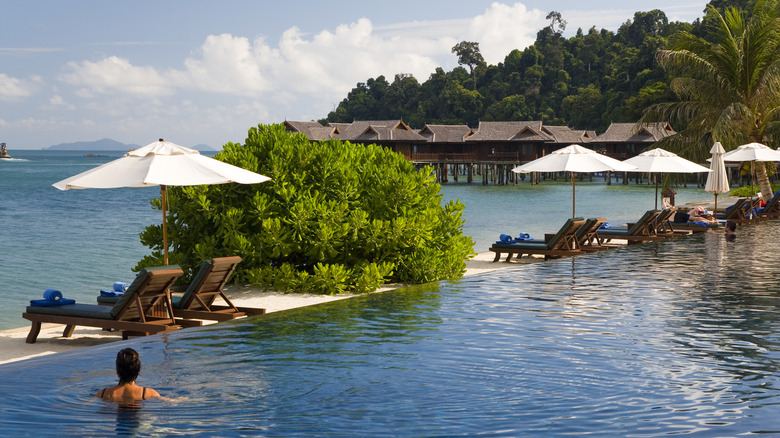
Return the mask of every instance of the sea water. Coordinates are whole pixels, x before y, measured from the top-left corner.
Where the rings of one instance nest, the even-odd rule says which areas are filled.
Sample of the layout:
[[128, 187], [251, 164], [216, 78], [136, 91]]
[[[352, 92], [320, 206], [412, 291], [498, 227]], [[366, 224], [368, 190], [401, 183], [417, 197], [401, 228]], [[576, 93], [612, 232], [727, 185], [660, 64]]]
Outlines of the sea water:
[[[115, 281], [131, 282], [135, 275], [132, 269], [151, 250], [141, 245], [138, 235], [149, 225], [162, 223], [161, 212], [152, 208], [149, 201], [160, 196], [159, 187], [105, 189], [61, 190], [51, 187], [53, 183], [121, 157], [123, 152], [47, 151], [16, 150], [12, 152], [13, 159], [0, 161], [0, 280], [0, 330], [29, 325], [20, 315], [31, 299], [42, 298], [43, 291], [50, 288], [61, 290], [64, 296], [85, 303], [94, 303], [99, 290], [110, 289]], [[572, 185], [565, 177], [557, 181], [548, 180], [536, 186], [526, 182], [505, 186], [458, 183], [442, 185], [443, 202], [458, 198], [465, 204], [463, 233], [473, 238], [475, 252], [485, 252], [500, 234], [517, 235], [524, 231], [536, 238], [544, 238], [544, 233], [555, 232], [572, 213]], [[640, 217], [644, 211], [655, 207], [655, 186], [615, 183], [607, 185], [602, 178], [587, 176], [577, 182], [575, 194], [577, 216], [607, 218], [611, 224], [620, 225]], [[691, 188], [677, 188], [677, 203], [713, 197], [702, 190]]]
[[[181, 400], [177, 402], [146, 401], [140, 410], [127, 410], [91, 397], [96, 391], [115, 382], [113, 363], [118, 343], [0, 365], [0, 423], [6, 436], [192, 435], [197, 436], [661, 436], [683, 434], [698, 436], [735, 436], [752, 433], [780, 434], [779, 405], [780, 319], [775, 243], [780, 237], [780, 222], [739, 227], [736, 242], [727, 242], [721, 233], [704, 233], [572, 258], [555, 260], [384, 293], [121, 342], [139, 351], [144, 365], [139, 383]], [[157, 189], [55, 190], [51, 183], [117, 157], [35, 151], [12, 153], [23, 161], [0, 162], [3, 265], [0, 278], [3, 324], [7, 327], [28, 325], [19, 317], [27, 302], [52, 286], [84, 302], [92, 302], [97, 290], [134, 275], [129, 271], [146, 252], [136, 237], [145, 226], [159, 222], [159, 212], [148, 206]], [[485, 251], [499, 233], [522, 231], [535, 235], [556, 230], [571, 213], [571, 185], [550, 182], [537, 186], [445, 185], [444, 198], [459, 198], [466, 204], [464, 233], [475, 237], [477, 251]], [[653, 207], [654, 186], [611, 185], [596, 180], [577, 185], [577, 215], [606, 217], [618, 225]], [[678, 190], [678, 203], [710, 197], [701, 190]]]
[[460, 281], [437, 283], [121, 342], [139, 351], [144, 365], [138, 382], [180, 400], [176, 402], [145, 401], [140, 409], [123, 409], [92, 397], [97, 390], [115, 383], [113, 363], [118, 343], [0, 366], [0, 423], [7, 436], [296, 436], [510, 437], [575, 436], [656, 437], [674, 435], [734, 437], [750, 434], [780, 435], [780, 377], [780, 313], [778, 309], [780, 274], [773, 255], [780, 235], [780, 223], [773, 221], [739, 228], [736, 241], [728, 242], [722, 233], [705, 233], [466, 277]]

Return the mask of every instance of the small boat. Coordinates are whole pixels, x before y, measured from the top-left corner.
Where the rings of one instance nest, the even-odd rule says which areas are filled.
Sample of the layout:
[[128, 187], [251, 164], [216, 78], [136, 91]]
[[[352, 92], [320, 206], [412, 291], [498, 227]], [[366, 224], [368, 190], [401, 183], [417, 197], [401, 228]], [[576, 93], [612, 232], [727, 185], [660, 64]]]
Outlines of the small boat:
[[0, 143], [0, 159], [10, 159], [11, 157], [7, 152], [6, 143]]

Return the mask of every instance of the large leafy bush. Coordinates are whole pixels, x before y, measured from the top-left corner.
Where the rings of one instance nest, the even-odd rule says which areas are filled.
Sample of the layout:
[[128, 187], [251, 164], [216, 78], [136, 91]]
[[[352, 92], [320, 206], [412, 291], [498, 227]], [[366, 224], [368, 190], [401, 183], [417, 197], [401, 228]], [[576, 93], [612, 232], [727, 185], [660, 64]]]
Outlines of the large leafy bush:
[[[236, 281], [288, 292], [336, 293], [373, 291], [384, 282], [418, 283], [460, 277], [465, 269], [465, 261], [473, 255], [473, 241], [462, 233], [462, 203], [454, 200], [444, 205], [431, 168], [417, 169], [400, 155], [380, 146], [353, 144], [336, 140], [311, 144], [304, 135], [287, 133], [282, 125], [261, 125], [250, 130], [245, 145], [229, 143], [215, 156], [219, 160], [269, 176], [273, 181], [254, 185], [233, 184], [168, 188], [168, 233], [172, 248], [170, 260], [192, 271], [202, 260], [220, 256], [241, 255], [243, 261], [234, 275]], [[141, 235], [141, 242], [155, 251], [139, 263], [139, 267], [161, 264], [161, 225], [151, 225]], [[159, 209], [159, 199], [152, 202]]]

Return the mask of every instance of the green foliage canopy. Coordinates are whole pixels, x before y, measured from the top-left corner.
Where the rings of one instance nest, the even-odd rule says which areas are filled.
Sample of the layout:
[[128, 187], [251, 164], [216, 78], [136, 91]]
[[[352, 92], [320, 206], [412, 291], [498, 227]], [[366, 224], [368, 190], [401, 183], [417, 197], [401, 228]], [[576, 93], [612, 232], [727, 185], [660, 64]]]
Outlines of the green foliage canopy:
[[[282, 125], [261, 125], [250, 130], [244, 145], [227, 143], [216, 159], [272, 177], [272, 181], [254, 185], [233, 184], [168, 188], [168, 231], [172, 244], [171, 261], [192, 270], [203, 260], [221, 256], [239, 255], [244, 259], [233, 276], [236, 281], [287, 292], [308, 292], [324, 294], [370, 292], [386, 282], [420, 283], [460, 277], [465, 270], [465, 261], [473, 255], [473, 241], [462, 233], [462, 203], [453, 200], [442, 206], [442, 197], [431, 168], [417, 169], [400, 155], [380, 146], [353, 144], [337, 140], [310, 143], [305, 135], [288, 133]], [[139, 262], [139, 267], [161, 264], [161, 231], [159, 225], [151, 225], [141, 235], [142, 243], [156, 251]]]

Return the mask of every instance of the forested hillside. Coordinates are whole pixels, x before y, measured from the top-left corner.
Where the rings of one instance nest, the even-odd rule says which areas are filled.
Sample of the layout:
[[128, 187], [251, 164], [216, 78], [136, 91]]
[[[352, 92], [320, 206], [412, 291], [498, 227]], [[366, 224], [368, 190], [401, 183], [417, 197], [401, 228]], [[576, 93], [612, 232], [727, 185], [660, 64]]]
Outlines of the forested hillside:
[[[665, 13], [659, 9], [647, 12], [638, 12], [615, 32], [593, 28], [586, 31], [579, 29], [573, 37], [563, 38], [566, 22], [565, 17], [554, 11], [548, 15], [549, 25], [539, 31], [534, 44], [522, 50], [512, 50], [499, 65], [486, 65], [479, 53], [478, 42], [463, 42], [453, 48], [453, 55], [458, 57], [460, 66], [448, 72], [438, 68], [422, 85], [414, 76], [398, 74], [390, 81], [381, 76], [359, 83], [321, 123], [361, 120], [402, 119], [415, 129], [427, 124], [466, 124], [475, 128], [479, 121], [540, 120], [549, 125], [567, 125], [571, 128], [604, 131], [611, 122], [635, 122], [650, 104], [674, 100], [667, 75], [655, 60], [656, 51], [665, 48], [671, 35], [681, 29], [706, 37], [712, 17], [708, 15], [692, 23], [669, 22]], [[714, 0], [709, 3], [721, 11], [731, 6], [750, 11], [755, 0]]]

